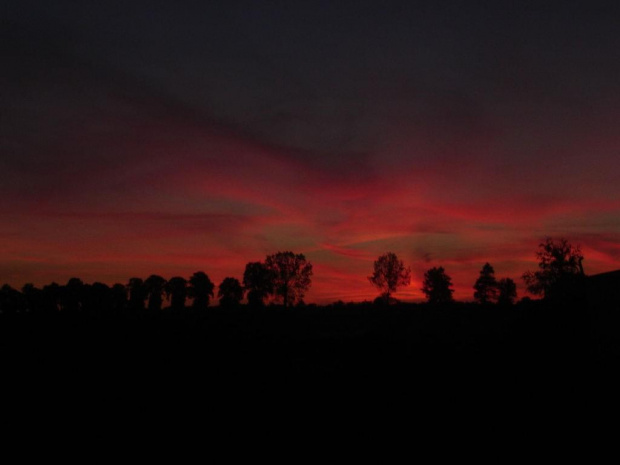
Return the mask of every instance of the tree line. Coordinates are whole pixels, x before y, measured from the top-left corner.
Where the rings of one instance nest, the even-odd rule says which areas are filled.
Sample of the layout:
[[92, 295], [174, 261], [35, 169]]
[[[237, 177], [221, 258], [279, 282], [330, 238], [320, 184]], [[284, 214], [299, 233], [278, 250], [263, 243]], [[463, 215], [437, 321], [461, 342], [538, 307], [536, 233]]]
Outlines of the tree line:
[[[398, 289], [410, 285], [411, 277], [411, 269], [405, 266], [403, 262], [393, 252], [388, 252], [377, 259], [374, 263], [374, 274], [367, 279], [381, 292], [378, 300], [388, 304], [395, 301], [392, 296]], [[487, 262], [483, 267], [477, 280], [474, 285], [474, 299], [482, 304], [497, 303], [508, 305], [512, 305], [517, 297], [516, 285], [512, 279], [506, 278], [497, 281], [494, 274], [494, 268]], [[443, 267], [432, 267], [425, 272], [421, 290], [425, 296], [428, 303], [436, 305], [449, 303], [454, 301], [453, 297], [452, 280]]]
[[[53, 283], [44, 286], [40, 289], [30, 283], [23, 286], [21, 292], [6, 284], [0, 288], [0, 313], [29, 312], [40, 314], [49, 314], [61, 311], [66, 314], [90, 313], [95, 314], [109, 314], [155, 312], [162, 310], [164, 298], [168, 299], [172, 310], [185, 310], [187, 301], [191, 301], [190, 309], [200, 311], [206, 309], [214, 297], [215, 285], [204, 271], [198, 271], [188, 279], [178, 276], [167, 279], [158, 275], [151, 275], [145, 279], [133, 277], [125, 284], [118, 283], [110, 286], [100, 282], [85, 284], [80, 278], [72, 278], [64, 285]], [[264, 261], [251, 262], [246, 265], [242, 282], [233, 277], [225, 277], [218, 287], [217, 296], [220, 306], [230, 308], [238, 306], [246, 295], [250, 306], [261, 307], [268, 301], [281, 303], [286, 307], [301, 303], [311, 284], [312, 266], [302, 254], [286, 251], [268, 255]]]
[[[123, 312], [156, 312], [162, 309], [164, 297], [169, 301], [171, 310], [185, 311], [187, 302], [191, 302], [190, 308], [199, 311], [206, 309], [215, 295], [215, 285], [206, 273], [199, 271], [187, 278], [176, 276], [167, 280], [160, 275], [152, 275], [145, 279], [133, 277], [125, 284], [118, 283], [111, 286], [98, 282], [86, 285], [78, 278], [71, 278], [64, 286], [53, 282], [39, 289], [32, 284], [25, 284], [20, 291], [6, 284], [0, 288], [0, 313], [16, 312], [51, 313], [61, 311], [67, 314], [86, 312], [97, 314], [119, 314]], [[217, 298], [221, 307], [234, 309], [246, 296], [249, 307], [260, 307], [269, 302], [282, 304], [284, 308], [303, 303], [304, 294], [309, 290], [313, 273], [312, 264], [301, 254], [286, 251], [267, 255], [264, 261], [251, 262], [246, 265], [242, 280], [227, 276], [217, 287]], [[529, 293], [551, 300], [574, 297], [583, 287], [583, 256], [578, 246], [574, 247], [564, 238], [557, 240], [548, 238], [540, 244], [537, 253], [538, 271], [528, 271], [522, 275]], [[374, 261], [373, 274], [368, 277], [369, 282], [378, 289], [380, 294], [376, 301], [389, 304], [397, 302], [392, 295], [400, 289], [411, 284], [411, 270], [392, 252], [387, 252]], [[517, 299], [516, 284], [511, 278], [496, 279], [493, 267], [487, 261], [473, 286], [475, 300], [484, 305], [490, 304], [511, 305]], [[437, 305], [453, 302], [452, 280], [442, 266], [430, 268], [425, 272], [421, 290], [429, 304]]]
[[[528, 292], [550, 301], [569, 301], [583, 296], [585, 275], [582, 264], [583, 256], [578, 246], [572, 246], [564, 237], [557, 240], [548, 237], [540, 244], [536, 256], [538, 260], [538, 271], [526, 271], [522, 276]], [[392, 251], [380, 256], [374, 263], [374, 274], [367, 279], [380, 291], [379, 300], [389, 303], [395, 300], [392, 295], [399, 289], [410, 285], [411, 271]], [[476, 301], [483, 305], [495, 303], [502, 305], [512, 305], [517, 297], [516, 283], [510, 278], [496, 279], [494, 269], [488, 261], [483, 266], [473, 286], [474, 291], [473, 296]], [[425, 272], [421, 290], [430, 304], [443, 304], [453, 302], [452, 280], [442, 266], [431, 268]]]

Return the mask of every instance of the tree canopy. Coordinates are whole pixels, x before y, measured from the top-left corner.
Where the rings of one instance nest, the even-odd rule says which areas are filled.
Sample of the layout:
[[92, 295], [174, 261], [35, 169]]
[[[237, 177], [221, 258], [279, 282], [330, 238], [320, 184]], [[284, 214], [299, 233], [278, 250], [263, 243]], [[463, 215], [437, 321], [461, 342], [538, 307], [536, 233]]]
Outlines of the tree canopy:
[[147, 291], [144, 282], [141, 278], [134, 277], [129, 279], [129, 281], [126, 287], [129, 293], [129, 302], [130, 308], [134, 311], [140, 311], [144, 309], [144, 302], [147, 295]]
[[210, 299], [214, 294], [214, 290], [215, 286], [206, 273], [200, 271], [193, 274], [189, 279], [188, 296], [193, 299], [192, 307], [199, 310], [203, 310], [208, 307]]
[[479, 303], [484, 304], [495, 302], [498, 296], [498, 284], [494, 274], [494, 269], [488, 262], [481, 268], [480, 274], [473, 287], [475, 291], [474, 293], [474, 297]]
[[517, 295], [516, 284], [512, 279], [508, 278], [504, 278], [499, 280], [498, 285], [498, 304], [503, 305], [512, 305], [516, 299]]
[[277, 299], [281, 299], [285, 307], [300, 302], [311, 285], [312, 268], [312, 264], [308, 262], [303, 254], [295, 254], [289, 251], [272, 254], [266, 257], [265, 266], [269, 273], [273, 283], [273, 289], [274, 295]]
[[446, 274], [443, 267], [435, 267], [426, 271], [424, 275], [423, 286], [422, 291], [425, 295], [429, 303], [434, 304], [441, 304], [451, 302], [453, 301], [452, 293], [453, 294], [451, 278]]
[[574, 294], [580, 280], [584, 273], [582, 265], [583, 257], [579, 246], [573, 246], [564, 238], [554, 239], [547, 237], [539, 246], [536, 256], [539, 262], [537, 271], [528, 271], [522, 275], [529, 293], [542, 296], [547, 299], [553, 299]]
[[144, 281], [144, 285], [146, 289], [148, 296], [148, 309], [151, 311], [156, 311], [161, 310], [163, 298], [162, 297], [165, 291], [166, 283], [167, 283], [166, 279], [158, 275], [151, 275]]
[[272, 272], [261, 262], [251, 262], [246, 265], [243, 277], [243, 285], [244, 289], [247, 293], [248, 303], [252, 306], [262, 306], [269, 295], [273, 294], [273, 285]]
[[372, 276], [367, 278], [380, 292], [382, 297], [389, 303], [391, 295], [396, 292], [399, 288], [410, 285], [411, 276], [411, 270], [404, 265], [403, 261], [398, 259], [395, 253], [389, 252], [380, 256], [374, 263], [374, 271]]
[[187, 281], [185, 278], [176, 276], [169, 279], [166, 285], [166, 295], [170, 300], [170, 304], [171, 308], [178, 310], [183, 310], [185, 307], [185, 303], [187, 295]]
[[220, 306], [226, 308], [234, 307], [238, 305], [243, 298], [244, 290], [238, 279], [231, 277], [225, 277], [218, 287], [218, 295]]

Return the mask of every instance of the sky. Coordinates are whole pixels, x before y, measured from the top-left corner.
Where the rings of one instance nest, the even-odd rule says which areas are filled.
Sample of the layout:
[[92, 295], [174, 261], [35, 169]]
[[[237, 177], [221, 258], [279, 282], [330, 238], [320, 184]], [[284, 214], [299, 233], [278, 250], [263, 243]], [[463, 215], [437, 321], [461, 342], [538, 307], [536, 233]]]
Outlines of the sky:
[[315, 270], [307, 303], [372, 300], [378, 294], [368, 281], [376, 257], [390, 250], [412, 269], [412, 284], [394, 296], [406, 301], [422, 300], [421, 283], [425, 270], [441, 265], [452, 278], [457, 300], [472, 300], [474, 283], [483, 264], [490, 262], [497, 276], [515, 279], [520, 296], [525, 295], [522, 273], [536, 268], [536, 247], [546, 237], [565, 237], [583, 250], [586, 274], [620, 269], [620, 7], [597, 1], [294, 1], [3, 1], [0, 12], [0, 282], [19, 288], [24, 284], [64, 283], [71, 277], [111, 284], [154, 274], [188, 277], [201, 269], [217, 284], [227, 275], [241, 279], [246, 264], [281, 250], [304, 254]]

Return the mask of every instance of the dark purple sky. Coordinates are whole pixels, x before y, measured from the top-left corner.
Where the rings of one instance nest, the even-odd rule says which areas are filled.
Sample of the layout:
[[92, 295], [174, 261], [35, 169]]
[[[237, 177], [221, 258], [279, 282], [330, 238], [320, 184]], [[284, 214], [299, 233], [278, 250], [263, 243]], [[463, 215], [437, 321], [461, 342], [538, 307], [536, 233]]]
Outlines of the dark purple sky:
[[544, 236], [565, 236], [584, 249], [586, 273], [620, 268], [620, 8], [607, 2], [440, 2], [248, 2], [74, 1], [34, 2], [8, 0], [0, 8], [0, 282], [42, 284], [76, 275], [87, 281], [126, 282], [129, 277], [157, 273], [167, 277], [205, 270], [217, 283], [225, 276], [241, 277], [245, 263], [282, 249], [303, 253], [316, 266], [310, 302], [372, 298], [375, 292], [366, 279], [378, 254], [392, 250], [412, 267], [415, 282], [398, 296], [418, 300], [421, 274], [431, 266], [444, 266], [454, 281], [457, 299], [472, 298], [472, 286], [483, 263], [490, 261], [499, 277], [518, 277], [535, 266], [535, 247]]

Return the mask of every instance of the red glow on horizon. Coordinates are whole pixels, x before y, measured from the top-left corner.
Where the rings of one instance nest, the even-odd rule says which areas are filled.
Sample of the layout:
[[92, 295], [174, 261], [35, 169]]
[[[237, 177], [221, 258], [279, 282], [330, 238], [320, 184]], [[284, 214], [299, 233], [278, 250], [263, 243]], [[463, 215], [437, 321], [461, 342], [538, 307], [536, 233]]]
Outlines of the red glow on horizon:
[[[535, 250], [543, 236], [564, 236], [583, 246], [586, 272], [591, 274], [620, 268], [620, 236], [614, 223], [620, 204], [601, 195], [585, 195], [586, 189], [567, 192], [547, 185], [550, 195], [529, 192], [530, 187], [543, 179], [516, 180], [509, 186], [504, 179], [491, 176], [493, 171], [473, 173], [470, 181], [465, 169], [448, 171], [438, 162], [428, 162], [423, 169], [408, 161], [379, 168], [376, 159], [392, 155], [379, 152], [358, 171], [348, 171], [346, 166], [327, 167], [240, 139], [203, 133], [199, 128], [175, 126], [172, 122], [164, 135], [153, 136], [146, 125], [136, 139], [161, 141], [157, 147], [116, 144], [113, 149], [126, 156], [121, 177], [112, 177], [111, 168], [98, 173], [98, 163], [83, 180], [68, 170], [52, 180], [42, 177], [34, 189], [4, 208], [0, 246], [0, 280], [18, 288], [29, 281], [39, 286], [54, 281], [63, 283], [75, 275], [87, 282], [125, 283], [133, 276], [144, 278], [151, 274], [189, 277], [194, 271], [205, 271], [217, 285], [226, 276], [241, 278], [246, 263], [263, 259], [267, 254], [287, 249], [304, 255], [315, 266], [312, 286], [305, 301], [320, 303], [372, 300], [378, 295], [367, 279], [376, 256], [393, 250], [413, 271], [412, 285], [394, 295], [407, 302], [424, 300], [420, 289], [423, 272], [434, 266], [443, 266], [452, 278], [456, 300], [472, 300], [472, 286], [484, 262], [493, 264], [498, 278], [511, 277], [517, 284], [520, 297], [525, 296], [520, 275], [536, 267]], [[185, 141], [180, 149], [177, 140]]]

